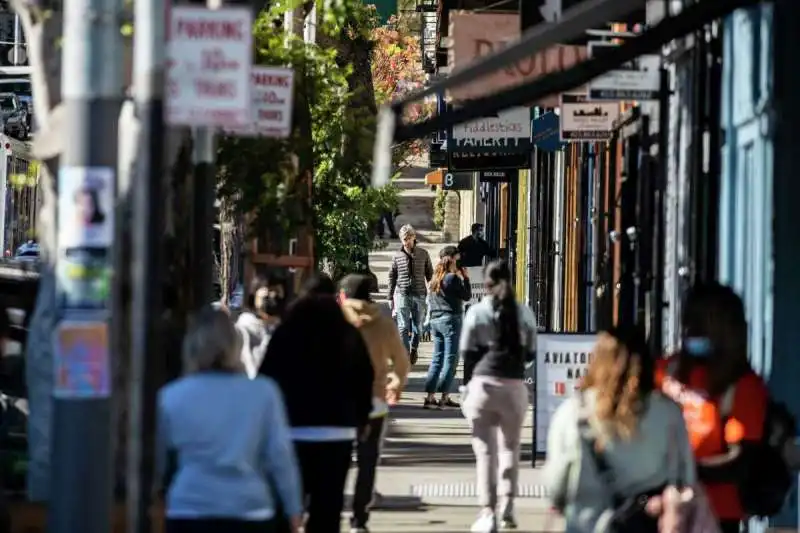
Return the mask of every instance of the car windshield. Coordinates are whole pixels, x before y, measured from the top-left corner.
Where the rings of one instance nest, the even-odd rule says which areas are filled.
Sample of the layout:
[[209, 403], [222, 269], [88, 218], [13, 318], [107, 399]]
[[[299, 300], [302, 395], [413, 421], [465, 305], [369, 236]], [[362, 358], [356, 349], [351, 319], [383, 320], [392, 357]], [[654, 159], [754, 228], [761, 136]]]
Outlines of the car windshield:
[[40, 256], [40, 253], [38, 249], [29, 249], [22, 251], [17, 254], [17, 257], [36, 257]]
[[5, 96], [7, 97], [0, 97], [0, 109], [5, 111], [10, 110], [15, 110], [14, 99], [11, 97]]

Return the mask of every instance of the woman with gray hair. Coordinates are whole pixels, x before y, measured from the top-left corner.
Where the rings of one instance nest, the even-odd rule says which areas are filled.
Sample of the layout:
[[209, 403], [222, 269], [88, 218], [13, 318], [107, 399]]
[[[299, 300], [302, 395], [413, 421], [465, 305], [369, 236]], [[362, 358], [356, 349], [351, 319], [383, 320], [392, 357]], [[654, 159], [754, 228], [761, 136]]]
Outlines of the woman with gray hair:
[[[272, 379], [261, 376], [251, 380], [244, 371], [240, 357], [241, 339], [226, 312], [205, 308], [195, 316], [184, 338], [182, 353], [185, 375], [161, 389], [158, 399], [158, 433], [157, 466], [166, 488], [166, 533], [204, 533], [209, 532], [243, 533], [272, 531], [277, 506], [282, 506], [294, 532], [299, 531], [303, 511], [299, 472], [290, 435], [281, 391]], [[280, 501], [274, 501], [273, 493]]]

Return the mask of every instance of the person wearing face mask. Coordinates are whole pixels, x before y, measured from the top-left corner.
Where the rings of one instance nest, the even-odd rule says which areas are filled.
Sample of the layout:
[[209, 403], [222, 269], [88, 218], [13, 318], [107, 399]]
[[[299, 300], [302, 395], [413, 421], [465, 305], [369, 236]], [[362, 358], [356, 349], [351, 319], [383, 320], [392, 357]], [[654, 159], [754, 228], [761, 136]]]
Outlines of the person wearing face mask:
[[668, 395], [681, 405], [697, 465], [698, 478], [704, 486], [723, 533], [739, 532], [741, 521], [747, 518], [740, 495], [744, 473], [751, 469], [763, 436], [768, 398], [767, 386], [751, 367], [748, 358], [748, 329], [743, 302], [730, 287], [713, 283], [694, 286], [687, 296], [683, 317], [683, 334], [681, 350], [675, 355], [658, 363], [655, 382]]
[[252, 281], [245, 304], [246, 308], [238, 318], [235, 324], [237, 330], [242, 338], [241, 359], [249, 378], [255, 377], [267, 351], [267, 347], [273, 332], [279, 322], [284, 306], [284, 293], [282, 285], [257, 277]]

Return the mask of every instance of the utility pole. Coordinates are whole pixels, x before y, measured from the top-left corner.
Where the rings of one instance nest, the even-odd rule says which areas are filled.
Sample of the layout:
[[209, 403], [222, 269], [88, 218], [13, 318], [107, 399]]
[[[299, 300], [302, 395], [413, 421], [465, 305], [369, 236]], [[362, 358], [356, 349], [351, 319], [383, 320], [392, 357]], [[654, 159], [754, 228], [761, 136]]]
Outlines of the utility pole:
[[112, 362], [110, 343], [112, 298], [110, 286], [114, 281], [113, 259], [117, 157], [118, 119], [123, 96], [122, 37], [119, 28], [123, 5], [121, 0], [65, 0], [63, 29], [68, 38], [63, 41], [62, 93], [64, 109], [65, 139], [58, 178], [57, 249], [55, 263], [57, 324], [53, 335], [54, 357], [53, 420], [51, 460], [52, 481], [47, 530], [53, 533], [110, 533], [113, 502], [113, 441]]
[[163, 309], [163, 272], [162, 241], [164, 210], [163, 198], [165, 126], [164, 122], [165, 16], [164, 3], [158, 0], [137, 0], [135, 4], [134, 97], [140, 124], [136, 172], [131, 189], [133, 198], [132, 261], [131, 269], [132, 293], [130, 324], [131, 350], [129, 377], [129, 395], [127, 463], [127, 533], [150, 533], [152, 527], [149, 512], [154, 481], [155, 426], [157, 389], [163, 374], [161, 332], [159, 327]]

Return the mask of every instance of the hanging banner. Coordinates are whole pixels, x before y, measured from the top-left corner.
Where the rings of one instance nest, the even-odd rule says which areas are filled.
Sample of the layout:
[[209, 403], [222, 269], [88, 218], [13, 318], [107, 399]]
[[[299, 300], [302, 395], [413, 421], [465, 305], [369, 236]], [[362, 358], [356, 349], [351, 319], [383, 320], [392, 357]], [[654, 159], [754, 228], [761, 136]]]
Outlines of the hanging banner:
[[556, 410], [563, 401], [572, 395], [580, 384], [581, 380], [588, 370], [596, 340], [596, 334], [563, 334], [541, 333], [537, 336], [537, 352], [535, 366], [534, 436], [536, 453], [546, 453], [547, 436], [551, 419]]
[[561, 94], [561, 106], [560, 128], [562, 141], [603, 141], [611, 138], [614, 125], [620, 114], [620, 104], [616, 102], [590, 102], [585, 94]]
[[166, 119], [168, 124], [179, 126], [217, 127], [235, 129], [249, 126], [252, 115], [251, 89], [252, 39], [252, 11], [248, 8], [227, 7], [211, 10], [205, 7], [175, 6], [170, 11], [169, 38], [167, 49], [167, 66]]

